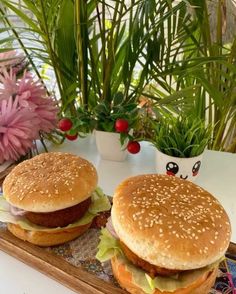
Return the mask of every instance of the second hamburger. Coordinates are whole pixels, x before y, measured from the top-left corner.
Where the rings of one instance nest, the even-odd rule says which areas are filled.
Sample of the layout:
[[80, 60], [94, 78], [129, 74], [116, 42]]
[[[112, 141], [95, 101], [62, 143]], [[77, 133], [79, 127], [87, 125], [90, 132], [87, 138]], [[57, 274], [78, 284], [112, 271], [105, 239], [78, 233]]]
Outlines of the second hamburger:
[[3, 185], [3, 193], [4, 197], [0, 197], [0, 221], [7, 223], [8, 230], [13, 234], [19, 238], [41, 246], [47, 246], [60, 244], [76, 238], [87, 230], [98, 213], [109, 210], [110, 206], [109, 200], [97, 187], [98, 178], [96, 170], [92, 164], [83, 158], [67, 153], [53, 152], [39, 155], [23, 162], [16, 166], [5, 179]]
[[112, 223], [107, 223], [107, 228], [102, 230], [101, 240], [97, 257], [102, 262], [110, 259], [114, 275], [121, 286], [131, 293], [138, 294], [148, 293], [159, 294], [208, 294], [215, 280], [219, 263], [224, 256], [230, 241], [231, 230], [229, 219], [225, 211], [218, 201], [209, 193], [200, 187], [188, 181], [165, 175], [150, 174], [137, 176], [129, 178], [120, 184], [116, 190], [113, 201], [111, 216]]

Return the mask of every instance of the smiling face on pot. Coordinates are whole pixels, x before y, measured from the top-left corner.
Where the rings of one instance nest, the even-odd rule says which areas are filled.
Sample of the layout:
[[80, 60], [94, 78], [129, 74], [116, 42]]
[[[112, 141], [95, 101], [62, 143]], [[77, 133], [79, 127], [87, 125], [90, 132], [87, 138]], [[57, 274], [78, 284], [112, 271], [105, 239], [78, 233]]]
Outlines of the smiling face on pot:
[[[168, 162], [166, 165], [166, 173], [167, 175], [178, 176], [183, 179], [188, 179], [189, 175], [190, 177], [189, 173], [190, 171], [183, 170], [181, 173], [181, 171], [178, 164], [175, 162]], [[193, 165], [191, 174], [193, 177], [198, 175], [199, 170], [201, 165], [201, 161], [199, 160]]]
[[198, 156], [190, 158], [182, 158], [169, 156], [160, 152], [157, 149], [156, 156], [156, 167], [157, 173], [164, 174], [177, 177], [191, 181], [195, 181], [195, 180], [199, 174], [202, 162], [202, 154]]

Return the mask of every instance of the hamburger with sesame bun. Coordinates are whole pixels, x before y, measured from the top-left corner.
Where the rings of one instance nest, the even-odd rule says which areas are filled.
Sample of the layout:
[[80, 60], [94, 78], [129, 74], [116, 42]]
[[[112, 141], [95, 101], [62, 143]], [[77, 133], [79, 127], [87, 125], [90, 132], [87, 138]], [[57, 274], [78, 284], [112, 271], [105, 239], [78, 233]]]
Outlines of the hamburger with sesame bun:
[[114, 275], [120, 285], [130, 293], [141, 294], [145, 293], [166, 294], [170, 293], [181, 294], [208, 294], [215, 280], [219, 263], [224, 256], [230, 241], [231, 229], [229, 219], [224, 209], [220, 204], [211, 194], [200, 187], [188, 181], [172, 176], [152, 174], [130, 177], [119, 185], [114, 194], [111, 215], [111, 219], [102, 231], [98, 248], [97, 258], [102, 262], [110, 259]]
[[107, 198], [97, 186], [98, 178], [96, 170], [92, 164], [83, 158], [67, 153], [53, 152], [51, 153], [44, 153], [34, 157], [19, 164], [13, 169], [5, 179], [3, 183], [3, 197], [0, 197], [0, 221], [7, 223], [7, 227], [10, 232], [19, 238], [41, 246], [48, 246], [60, 244], [76, 238], [87, 230], [98, 213], [109, 210], [110, 204]]

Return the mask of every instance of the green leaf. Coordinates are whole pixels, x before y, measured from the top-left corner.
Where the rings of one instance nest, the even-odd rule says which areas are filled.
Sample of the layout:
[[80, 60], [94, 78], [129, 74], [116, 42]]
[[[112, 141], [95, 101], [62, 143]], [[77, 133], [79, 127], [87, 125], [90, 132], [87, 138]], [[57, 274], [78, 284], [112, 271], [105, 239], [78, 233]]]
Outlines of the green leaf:
[[166, 114], [161, 117], [157, 124], [153, 124], [153, 128], [155, 132], [154, 138], [152, 141], [156, 148], [166, 154], [177, 157], [193, 157], [199, 155], [203, 152], [210, 140], [211, 132], [211, 126], [205, 126], [204, 122], [200, 119], [191, 115], [185, 117], [183, 113], [176, 117], [171, 114]]
[[124, 97], [122, 92], [118, 92], [114, 94], [113, 103], [114, 107], [121, 104], [123, 100]]
[[96, 255], [96, 257], [100, 262], [104, 262], [111, 259], [114, 256], [118, 253], [122, 253], [122, 251], [118, 240], [113, 237], [108, 231], [109, 230], [102, 228], [104, 229], [101, 229], [100, 241], [98, 247], [98, 251]]

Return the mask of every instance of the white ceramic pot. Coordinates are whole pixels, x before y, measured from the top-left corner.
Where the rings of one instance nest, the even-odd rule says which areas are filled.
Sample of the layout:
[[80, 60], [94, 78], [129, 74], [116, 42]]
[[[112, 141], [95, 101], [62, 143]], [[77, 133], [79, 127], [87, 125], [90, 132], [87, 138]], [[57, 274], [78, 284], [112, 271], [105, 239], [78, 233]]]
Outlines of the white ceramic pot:
[[199, 174], [200, 169], [202, 161], [202, 158], [203, 154], [202, 154], [198, 156], [189, 158], [185, 158], [173, 157], [165, 154], [156, 149], [156, 167], [157, 173], [161, 174], [165, 174], [179, 177], [183, 179], [186, 179], [193, 182], [197, 177]]
[[96, 130], [95, 133], [96, 143], [98, 151], [102, 159], [114, 161], [124, 161], [126, 158], [128, 153], [126, 149], [127, 143], [127, 142], [122, 146], [121, 147], [120, 139], [120, 135], [119, 133], [111, 132], [100, 131]]

